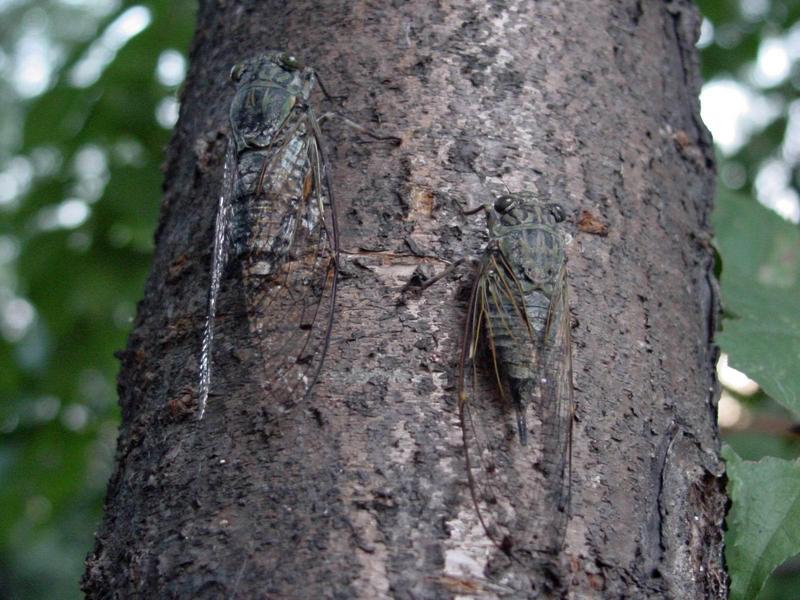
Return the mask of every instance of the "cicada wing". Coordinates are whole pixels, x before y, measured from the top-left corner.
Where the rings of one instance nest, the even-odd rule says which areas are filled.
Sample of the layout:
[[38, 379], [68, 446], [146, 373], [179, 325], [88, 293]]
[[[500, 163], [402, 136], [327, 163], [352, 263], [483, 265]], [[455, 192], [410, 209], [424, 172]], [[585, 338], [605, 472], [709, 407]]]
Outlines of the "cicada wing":
[[211, 278], [207, 302], [207, 309], [199, 365], [198, 418], [203, 419], [212, 383], [212, 355], [217, 307], [222, 279], [228, 259], [229, 252], [232, 202], [236, 184], [236, 154], [234, 140], [228, 139], [223, 174], [223, 183], [218, 201], [212, 255]]
[[318, 377], [329, 341], [336, 293], [336, 270], [338, 247], [332, 194], [325, 174], [322, 153], [307, 114], [302, 114], [300, 124], [287, 122], [287, 136], [275, 155], [264, 156], [256, 182], [255, 200], [249, 208], [252, 225], [248, 251], [243, 261], [246, 301], [254, 345], [258, 350], [269, 404], [284, 409], [304, 398]]
[[491, 417], [501, 417], [496, 401], [492, 402], [492, 395], [480, 386], [482, 379], [478, 375], [478, 354], [485, 336], [484, 327], [486, 320], [485, 292], [490, 265], [489, 254], [481, 260], [471, 292], [463, 336], [459, 368], [458, 393], [459, 417], [464, 447], [464, 456], [470, 495], [480, 524], [490, 539], [497, 545], [501, 545], [502, 533], [498, 528], [498, 518], [493, 509], [499, 495], [494, 488], [494, 476], [499, 471], [493, 455], [493, 435], [485, 428], [499, 421]]
[[[516, 420], [510, 417], [513, 413], [511, 393], [503, 370], [503, 344], [513, 340], [530, 348], [534, 341], [532, 331], [527, 322], [523, 296], [520, 288], [501, 256], [490, 250], [483, 258], [471, 295], [463, 341], [459, 383], [459, 409], [471, 497], [481, 524], [489, 538], [503, 551], [510, 552], [518, 536], [515, 526], [515, 503], [519, 496], [514, 471], [513, 456], [518, 446]], [[483, 364], [489, 369], [488, 377], [478, 376]], [[485, 360], [477, 360], [482, 349]]]
[[546, 472], [546, 490], [553, 508], [554, 542], [556, 551], [562, 546], [570, 511], [571, 489], [571, 463], [573, 418], [574, 414], [571, 345], [571, 328], [565, 263], [561, 264], [550, 304], [543, 337], [544, 349], [541, 355], [540, 404], [542, 427], [543, 464]]

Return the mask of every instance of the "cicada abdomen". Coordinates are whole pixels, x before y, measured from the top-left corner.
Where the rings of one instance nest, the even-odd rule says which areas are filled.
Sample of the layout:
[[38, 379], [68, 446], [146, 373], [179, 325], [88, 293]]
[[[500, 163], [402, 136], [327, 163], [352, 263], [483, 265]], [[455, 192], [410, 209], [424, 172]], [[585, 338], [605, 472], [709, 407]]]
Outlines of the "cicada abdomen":
[[[271, 51], [235, 65], [230, 77], [238, 84], [230, 109], [230, 137], [226, 170], [232, 179], [225, 184], [218, 210], [208, 316], [201, 360], [199, 418], [203, 416], [211, 385], [211, 367], [219, 281], [232, 268], [239, 271], [250, 340], [266, 382], [266, 396], [277, 405], [291, 403], [305, 396], [319, 374], [329, 341], [336, 294], [336, 268], [338, 257], [336, 214], [320, 140], [319, 127], [309, 103], [315, 72], [284, 52]], [[234, 259], [229, 261], [228, 248]]]
[[[501, 196], [492, 208], [486, 207], [490, 240], [480, 262], [469, 305], [460, 365], [459, 404], [471, 494], [486, 533], [503, 549], [523, 548], [538, 555], [557, 556], [562, 547], [569, 514], [571, 468], [572, 394], [570, 326], [566, 279], [566, 236], [560, 225], [566, 216], [560, 205], [540, 202], [529, 192]], [[502, 399], [500, 405], [489, 395], [479, 393], [478, 358], [481, 348], [488, 359], [489, 371]]]

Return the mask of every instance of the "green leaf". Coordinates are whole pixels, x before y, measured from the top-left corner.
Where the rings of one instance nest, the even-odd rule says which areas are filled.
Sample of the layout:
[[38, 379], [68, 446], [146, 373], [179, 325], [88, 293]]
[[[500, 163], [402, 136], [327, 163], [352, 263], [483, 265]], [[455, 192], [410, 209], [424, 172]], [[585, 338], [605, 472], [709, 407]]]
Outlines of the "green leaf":
[[758, 596], [771, 572], [788, 559], [800, 553], [800, 530], [797, 526], [800, 521], [800, 461], [787, 461], [771, 457], [767, 457], [757, 462], [743, 461], [729, 446], [725, 446], [722, 453], [727, 463], [728, 492], [734, 502], [727, 517], [726, 558], [732, 581], [730, 599], [735, 600], [749, 600]]
[[[158, 56], [166, 49], [187, 48], [193, 30], [195, 3], [188, 0], [131, 1], [94, 3], [47, 0], [0, 1], [0, 55], [7, 56], [12, 73], [18, 57], [19, 39], [35, 34], [55, 60], [51, 87], [35, 98], [20, 99], [14, 93], [12, 76], [0, 81], [0, 169], [12, 155], [20, 155], [34, 167], [29, 187], [3, 214], [0, 233], [14, 244], [13, 258], [0, 265], [0, 292], [23, 297], [36, 312], [31, 329], [19, 340], [0, 339], [0, 598], [82, 598], [77, 585], [100, 517], [104, 491], [114, 455], [114, 436], [119, 417], [114, 391], [114, 377], [119, 367], [111, 352], [122, 346], [151, 261], [153, 231], [158, 217], [162, 175], [159, 169], [169, 134], [154, 118], [159, 102], [175, 91], [157, 81]], [[73, 87], [69, 73], [114, 20], [129, 7], [144, 4], [154, 17], [149, 26], [119, 49], [98, 80], [88, 87]], [[42, 214], [70, 198], [84, 199], [90, 211], [85, 221], [77, 227], [41, 228]], [[102, 154], [102, 164], [79, 160], [87, 146]], [[53, 164], [41, 160], [45, 152]]]
[[716, 244], [724, 265], [721, 278], [722, 301], [725, 314], [722, 332], [716, 338], [723, 350], [729, 354], [730, 364], [758, 382], [770, 396], [788, 408], [800, 413], [800, 378], [797, 373], [800, 360], [800, 319], [797, 314], [800, 303], [800, 234], [797, 228], [751, 199], [729, 192], [720, 192], [713, 218], [716, 235]]

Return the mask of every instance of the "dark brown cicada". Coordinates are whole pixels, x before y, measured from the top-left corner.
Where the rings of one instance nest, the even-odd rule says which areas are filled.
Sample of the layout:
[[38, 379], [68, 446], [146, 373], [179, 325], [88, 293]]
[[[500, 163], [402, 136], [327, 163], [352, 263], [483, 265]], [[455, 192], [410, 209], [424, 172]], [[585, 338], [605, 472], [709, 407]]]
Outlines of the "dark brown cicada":
[[265, 395], [274, 406], [287, 405], [305, 396], [318, 377], [329, 345], [336, 297], [339, 244], [335, 204], [321, 141], [320, 122], [331, 115], [375, 138], [399, 142], [397, 138], [375, 136], [350, 121], [332, 113], [317, 117], [309, 102], [315, 81], [321, 85], [315, 72], [284, 51], [270, 51], [237, 64], [230, 74], [237, 86], [229, 111], [230, 131], [224, 178], [217, 213], [207, 316], [201, 352], [198, 417], [203, 418], [211, 388], [212, 354], [219, 292], [227, 267], [240, 269], [249, 335], [258, 354], [257, 362], [267, 375]]

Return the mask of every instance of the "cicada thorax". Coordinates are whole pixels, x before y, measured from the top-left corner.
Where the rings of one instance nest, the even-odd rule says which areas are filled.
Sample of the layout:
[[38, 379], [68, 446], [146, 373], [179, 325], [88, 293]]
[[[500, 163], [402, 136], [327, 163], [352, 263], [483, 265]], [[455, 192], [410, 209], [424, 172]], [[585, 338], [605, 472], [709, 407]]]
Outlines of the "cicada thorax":
[[233, 246], [237, 261], [247, 275], [266, 277], [277, 274], [284, 263], [297, 258], [302, 249], [295, 243], [299, 236], [308, 235], [320, 226], [320, 209], [314, 196], [313, 171], [314, 167], [309, 156], [307, 125], [301, 122], [295, 129], [291, 137], [265, 149], [248, 149], [240, 153], [238, 164], [238, 177], [234, 201], [235, 205], [231, 231]]
[[[230, 121], [233, 137], [239, 152], [249, 148], [267, 148], [281, 135], [286, 133], [286, 122], [293, 113], [302, 112], [308, 100], [314, 79], [313, 71], [307, 68], [297, 71], [288, 71], [269, 61], [266, 66], [258, 67], [256, 74], [251, 76], [249, 81], [240, 86], [235, 95], [230, 108]], [[247, 73], [256, 68], [251, 66]]]

